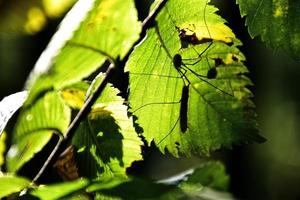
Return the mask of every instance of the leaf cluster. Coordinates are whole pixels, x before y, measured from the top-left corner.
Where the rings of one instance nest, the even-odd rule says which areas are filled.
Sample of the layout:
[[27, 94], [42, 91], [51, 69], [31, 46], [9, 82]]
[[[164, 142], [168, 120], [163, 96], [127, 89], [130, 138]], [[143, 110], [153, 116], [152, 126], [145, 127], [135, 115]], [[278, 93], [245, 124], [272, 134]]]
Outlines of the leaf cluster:
[[[231, 199], [227, 192], [229, 179], [222, 164], [214, 161], [204, 162], [182, 180], [171, 184], [129, 176], [127, 172], [134, 162], [143, 160], [147, 153], [142, 151], [142, 147], [153, 144], [163, 153], [168, 152], [177, 157], [197, 155], [207, 157], [214, 151], [244, 143], [263, 142], [265, 139], [259, 135], [254, 104], [251, 99], [253, 95], [247, 87], [253, 84], [247, 76], [248, 70], [244, 64], [245, 58], [239, 48], [243, 44], [235, 36], [222, 17], [217, 14], [218, 9], [205, 0], [180, 0], [154, 1], [148, 16], [142, 23], [138, 19], [138, 13], [132, 0], [96, 0], [92, 1], [78, 1], [62, 22], [61, 26], [38, 61], [27, 81], [28, 96], [21, 110], [11, 135], [12, 145], [6, 146], [7, 133], [0, 135], [0, 166], [5, 164], [5, 173], [0, 176], [1, 185], [0, 197], [55, 199], [158, 199], [206, 198], [221, 199]], [[38, 174], [34, 177], [27, 178], [17, 175], [25, 165], [30, 163], [35, 156], [46, 148], [53, 140], [58, 141]], [[247, 22], [250, 32], [254, 36], [262, 32], [262, 38], [272, 45], [274, 41], [266, 39], [271, 33], [269, 24], [264, 30], [259, 28], [262, 24], [256, 20], [258, 15], [253, 13], [253, 5], [239, 1], [242, 15], [248, 15]], [[39, 185], [37, 181], [48, 165], [54, 163], [60, 177], [66, 181], [51, 185]], [[273, 18], [285, 22], [288, 10], [283, 5], [277, 5]], [[293, 40], [283, 48], [292, 47], [292, 54], [297, 55], [299, 37], [296, 32], [288, 34]], [[21, 105], [17, 106], [11, 103], [10, 111], [5, 118], [3, 125]], [[284, 28], [281, 33], [275, 34], [282, 44], [284, 36], [288, 31]], [[262, 10], [267, 6], [262, 3], [256, 13], [265, 14]], [[60, 156], [62, 144], [71, 145]], [[7, 109], [1, 106], [1, 114]], [[289, 26], [294, 27], [294, 23], [289, 22]], [[1, 105], [9, 105], [2, 100]]]

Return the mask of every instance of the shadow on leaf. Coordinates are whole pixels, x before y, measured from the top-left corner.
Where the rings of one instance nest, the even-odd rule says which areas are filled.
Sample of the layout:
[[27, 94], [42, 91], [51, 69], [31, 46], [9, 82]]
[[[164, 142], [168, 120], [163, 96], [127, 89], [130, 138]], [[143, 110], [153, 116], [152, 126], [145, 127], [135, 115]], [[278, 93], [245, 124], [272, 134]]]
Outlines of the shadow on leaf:
[[77, 158], [80, 176], [87, 176], [93, 178], [97, 177], [102, 174], [113, 172], [117, 160], [118, 167], [124, 167], [123, 156], [123, 142], [122, 144], [123, 137], [120, 131], [120, 128], [116, 121], [111, 112], [107, 110], [103, 107], [99, 108], [93, 109], [88, 118], [83, 121], [77, 131], [75, 136], [73, 140], [73, 144], [77, 149]]

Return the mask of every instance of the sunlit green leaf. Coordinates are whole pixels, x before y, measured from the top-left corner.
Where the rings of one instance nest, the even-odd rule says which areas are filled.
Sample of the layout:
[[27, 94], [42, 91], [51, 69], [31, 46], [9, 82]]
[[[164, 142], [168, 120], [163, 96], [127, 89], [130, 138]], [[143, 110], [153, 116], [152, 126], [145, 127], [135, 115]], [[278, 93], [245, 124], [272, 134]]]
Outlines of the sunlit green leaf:
[[85, 179], [80, 179], [71, 182], [59, 183], [51, 185], [47, 185], [39, 186], [39, 188], [35, 189], [30, 192], [30, 194], [39, 198], [39, 199], [46, 200], [53, 200], [60, 199], [71, 194], [79, 191], [80, 190], [85, 188], [89, 183], [89, 181]]
[[[38, 62], [37, 68], [44, 68], [51, 67], [48, 71], [44, 72], [35, 82], [31, 90], [28, 102], [30, 102], [41, 92], [48, 89], [60, 89], [66, 86], [79, 81], [88, 76], [97, 69], [108, 59], [115, 60], [119, 57], [122, 59], [134, 43], [138, 38], [140, 31], [140, 24], [137, 20], [137, 14], [133, 0], [96, 0], [93, 8], [73, 36], [60, 51], [58, 55], [51, 61], [53, 65], [47, 66], [49, 63]], [[53, 38], [54, 40], [58, 38]]]
[[0, 175], [0, 198], [5, 197], [16, 192], [19, 192], [30, 185], [30, 181], [24, 178], [11, 175], [7, 174], [3, 175]]
[[[133, 161], [141, 159], [141, 148], [142, 142], [135, 132], [132, 122], [132, 119], [127, 117], [127, 107], [123, 103], [123, 99], [116, 95], [120, 92], [109, 84], [102, 93], [101, 95], [93, 106], [89, 117], [82, 122], [73, 139], [74, 146], [81, 150], [78, 151], [78, 158], [79, 171], [85, 176], [92, 178], [122, 176], [126, 176], [126, 168], [130, 166]], [[95, 78], [95, 83], [99, 82], [102, 77]]]
[[285, 0], [277, 1], [265, 0], [254, 0], [250, 1], [246, 0], [237, 0], [240, 7], [240, 11], [242, 16], [246, 16], [246, 24], [248, 28], [250, 35], [253, 37], [260, 35], [263, 41], [276, 50], [279, 49], [289, 53], [293, 58], [300, 60], [300, 27], [299, 25], [300, 15], [299, 11], [300, 7], [300, 1], [291, 1]]
[[[265, 141], [257, 133], [256, 115], [254, 111], [254, 105], [250, 99], [253, 95], [245, 86], [253, 84], [244, 74], [249, 71], [243, 64], [244, 57], [237, 47], [242, 44], [224, 23], [225, 21], [216, 14], [217, 8], [206, 4], [206, 1], [196, 0], [189, 1], [179, 0], [169, 0], [157, 17], [157, 24], [147, 32], [147, 37], [134, 51], [124, 69], [130, 73], [130, 93], [129, 100], [131, 111], [137, 118], [137, 123], [143, 128], [143, 134], [149, 143], [153, 140], [162, 152], [167, 149], [174, 155], [182, 154], [187, 155], [203, 153], [207, 155], [210, 151], [225, 147], [230, 147], [234, 144], [256, 141], [260, 142]], [[193, 72], [180, 68], [180, 74], [171, 62], [175, 54], [181, 54], [183, 61]], [[181, 126], [184, 117], [180, 116], [180, 109], [183, 99], [187, 99], [187, 111], [187, 115], [186, 132]], [[185, 41], [179, 37], [183, 30], [192, 37], [196, 37], [198, 41], [194, 46], [191, 41]], [[187, 78], [190, 82], [186, 96], [182, 97], [183, 86], [188, 84]], [[205, 78], [211, 69], [215, 69], [216, 77], [210, 78]], [[195, 73], [202, 75], [200, 79]]]
[[24, 109], [19, 118], [15, 128], [14, 133], [13, 144], [8, 153], [7, 163], [9, 171], [16, 171], [35, 155], [35, 153], [39, 152], [50, 139], [53, 133], [58, 133], [56, 134], [61, 135], [65, 133], [70, 122], [71, 114], [70, 108], [66, 106], [60, 96], [55, 92], [50, 92], [40, 99], [31, 107]]

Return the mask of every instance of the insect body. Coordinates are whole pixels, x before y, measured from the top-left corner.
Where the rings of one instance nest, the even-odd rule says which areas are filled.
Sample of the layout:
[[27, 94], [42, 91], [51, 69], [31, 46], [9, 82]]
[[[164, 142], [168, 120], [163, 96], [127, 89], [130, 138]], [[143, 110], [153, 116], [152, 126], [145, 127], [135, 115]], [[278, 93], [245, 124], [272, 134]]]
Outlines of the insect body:
[[187, 122], [187, 118], [188, 104], [188, 100], [189, 86], [184, 86], [182, 89], [181, 103], [180, 106], [180, 127], [182, 132], [185, 133], [188, 127]]

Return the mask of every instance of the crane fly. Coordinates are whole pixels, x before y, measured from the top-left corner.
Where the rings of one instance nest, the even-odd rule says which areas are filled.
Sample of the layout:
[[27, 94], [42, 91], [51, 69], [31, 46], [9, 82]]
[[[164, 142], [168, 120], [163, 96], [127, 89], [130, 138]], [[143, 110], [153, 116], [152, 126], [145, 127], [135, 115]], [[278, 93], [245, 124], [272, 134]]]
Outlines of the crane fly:
[[[180, 132], [185, 133], [189, 129], [188, 120], [189, 101], [190, 95], [190, 90], [194, 90], [201, 95], [194, 85], [195, 80], [204, 83], [222, 95], [230, 98], [234, 98], [234, 93], [226, 90], [215, 85], [210, 81], [218, 78], [218, 73], [216, 68], [224, 64], [223, 60], [219, 58], [208, 58], [207, 53], [212, 48], [214, 41], [212, 37], [199, 39], [196, 34], [196, 33], [191, 30], [177, 26], [166, 6], [166, 10], [169, 15], [170, 22], [173, 26], [173, 31], [168, 38], [162, 38], [160, 28], [157, 24], [154, 27], [156, 35], [160, 45], [158, 52], [163, 52], [168, 56], [166, 56], [173, 66], [169, 66], [172, 70], [176, 69], [176, 74], [174, 71], [170, 74], [139, 72], [129, 71], [129, 74], [133, 76], [147, 76], [171, 79], [182, 79], [182, 85], [175, 90], [181, 90], [179, 99], [172, 101], [160, 101], [143, 103], [131, 112], [133, 115], [146, 107], [155, 107], [156, 105], [171, 106], [177, 105], [173, 112], [173, 108], [171, 108], [173, 113], [177, 114], [177, 118], [173, 121], [169, 131], [164, 134], [155, 144], [160, 145], [174, 130], [179, 123]], [[177, 35], [176, 38], [180, 45], [179, 52], [174, 53], [169, 50], [167, 44], [172, 36], [174, 39], [174, 33]], [[197, 70], [193, 67], [202, 64], [207, 61], [206, 69]], [[180, 54], [186, 52], [192, 53], [196, 56], [190, 57], [184, 57]], [[203, 18], [208, 34], [210, 34], [205, 17]], [[202, 50], [200, 54], [196, 49], [197, 46], [201, 46]], [[209, 62], [214, 61], [214, 65], [213, 68]], [[175, 144], [179, 145], [179, 141], [175, 141]], [[204, 16], [206, 15], [205, 11], [206, 5], [204, 8]], [[161, 56], [158, 53], [157, 57]]]

